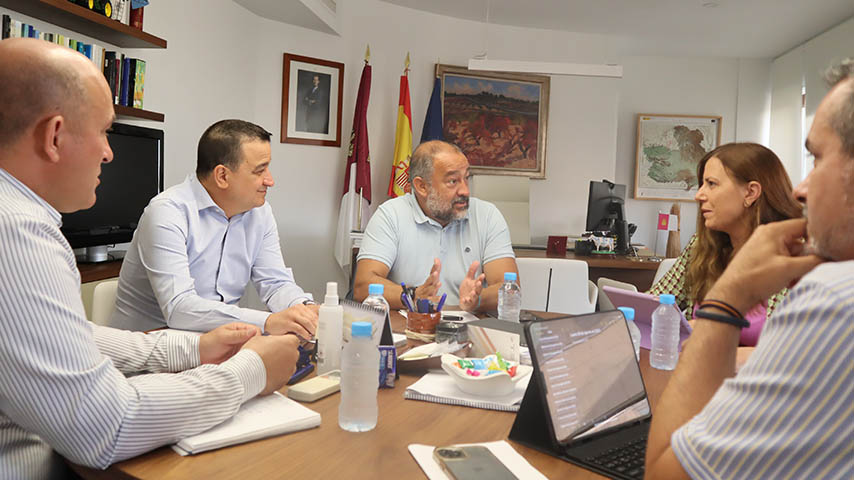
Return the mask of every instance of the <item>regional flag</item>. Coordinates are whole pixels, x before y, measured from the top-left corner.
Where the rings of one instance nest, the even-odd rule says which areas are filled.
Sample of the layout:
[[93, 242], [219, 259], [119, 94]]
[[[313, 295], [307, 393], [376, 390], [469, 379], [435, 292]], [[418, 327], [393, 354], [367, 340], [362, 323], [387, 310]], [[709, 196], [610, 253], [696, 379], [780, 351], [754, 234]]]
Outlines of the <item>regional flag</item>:
[[658, 219], [657, 230], [662, 231], [677, 231], [678, 225], [678, 219], [676, 214], [658, 213]]
[[432, 94], [428, 106], [427, 112], [422, 130], [421, 143], [432, 140], [443, 140], [442, 110], [441, 95], [441, 79], [436, 77]]
[[408, 76], [405, 74], [400, 77], [400, 88], [392, 171], [387, 194], [392, 198], [401, 196], [409, 192], [410, 188], [408, 175], [410, 159], [412, 151], [412, 129], [410, 100], [408, 80]]
[[369, 210], [368, 206], [371, 200], [371, 188], [369, 147], [367, 125], [367, 111], [370, 93], [371, 77], [371, 67], [366, 61], [362, 73], [356, 103], [345, 174], [344, 191], [340, 207], [337, 235], [334, 250], [335, 258], [343, 270], [349, 274], [350, 269], [352, 246], [350, 238], [351, 231], [362, 232], [369, 218]]

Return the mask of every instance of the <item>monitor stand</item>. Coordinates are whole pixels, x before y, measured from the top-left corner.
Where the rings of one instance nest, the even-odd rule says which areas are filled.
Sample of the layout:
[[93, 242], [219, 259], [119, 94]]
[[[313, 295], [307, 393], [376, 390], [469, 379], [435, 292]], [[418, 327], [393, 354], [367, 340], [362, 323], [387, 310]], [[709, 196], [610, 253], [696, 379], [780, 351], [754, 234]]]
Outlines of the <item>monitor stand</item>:
[[83, 255], [77, 255], [76, 259], [78, 263], [97, 263], [113, 261], [123, 259], [125, 252], [124, 250], [115, 250], [108, 252], [108, 246], [97, 246], [85, 247]]

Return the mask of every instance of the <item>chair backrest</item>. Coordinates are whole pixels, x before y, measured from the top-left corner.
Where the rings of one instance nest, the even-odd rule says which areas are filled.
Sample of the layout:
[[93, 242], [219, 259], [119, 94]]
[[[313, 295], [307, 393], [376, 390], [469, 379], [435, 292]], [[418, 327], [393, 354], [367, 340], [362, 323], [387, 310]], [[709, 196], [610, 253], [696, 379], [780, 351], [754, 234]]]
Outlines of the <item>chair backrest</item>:
[[588, 267], [586, 262], [578, 260], [543, 258], [523, 258], [516, 259], [522, 287], [522, 308], [525, 309], [573, 314], [590, 313], [594, 311], [596, 299], [598, 292], [595, 287], [588, 279]]
[[548, 297], [549, 293], [550, 271], [550, 260], [543, 258], [517, 258], [516, 261], [519, 274], [519, 279], [522, 290], [522, 308], [527, 310], [546, 311]]
[[677, 258], [668, 258], [663, 260], [662, 260], [657, 269], [656, 273], [654, 277], [653, 284], [655, 284], [659, 279], [663, 277], [666, 272], [670, 270], [676, 262]]
[[118, 283], [118, 280], [112, 280], [104, 281], [96, 285], [93, 291], [93, 300], [91, 314], [91, 321], [96, 324], [104, 326], [109, 326], [109, 320], [115, 308], [116, 295]]
[[623, 282], [604, 277], [600, 277], [597, 281], [598, 295], [598, 302], [599, 310], [602, 311], [613, 310], [615, 307], [601, 287], [607, 286], [622, 289], [634, 292], [638, 291], [636, 286], [630, 283]]
[[594, 284], [589, 281], [588, 263], [581, 260], [555, 259], [552, 265], [552, 277], [547, 311], [571, 314], [584, 314], [594, 312], [598, 293]]

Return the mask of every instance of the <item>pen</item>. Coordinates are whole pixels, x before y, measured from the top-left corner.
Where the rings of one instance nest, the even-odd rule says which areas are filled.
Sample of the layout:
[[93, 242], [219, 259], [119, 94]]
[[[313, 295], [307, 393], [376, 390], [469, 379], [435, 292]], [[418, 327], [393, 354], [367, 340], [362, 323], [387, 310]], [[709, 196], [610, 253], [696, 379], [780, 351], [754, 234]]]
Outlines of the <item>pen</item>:
[[436, 307], [436, 311], [441, 311], [445, 302], [447, 297], [447, 293], [443, 293]]
[[405, 282], [401, 282], [402, 291], [401, 296], [402, 303], [409, 309], [407, 310], [414, 312], [415, 310], [412, 300], [409, 296], [407, 292], [407, 288]]

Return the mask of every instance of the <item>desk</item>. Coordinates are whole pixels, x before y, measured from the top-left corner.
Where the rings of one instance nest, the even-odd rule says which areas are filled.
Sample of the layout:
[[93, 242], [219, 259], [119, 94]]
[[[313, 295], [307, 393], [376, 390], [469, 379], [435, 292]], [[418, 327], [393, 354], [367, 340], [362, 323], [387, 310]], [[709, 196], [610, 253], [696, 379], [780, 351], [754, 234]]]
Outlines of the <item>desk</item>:
[[[248, 480], [258, 478], [288, 478], [355, 479], [380, 478], [409, 479], [426, 478], [407, 450], [408, 444], [417, 443], [437, 446], [459, 443], [474, 443], [506, 439], [515, 418], [514, 413], [447, 405], [403, 399], [404, 388], [418, 380], [418, 376], [402, 374], [394, 389], [379, 389], [379, 420], [376, 429], [363, 433], [352, 433], [341, 430], [337, 423], [337, 411], [340, 395], [336, 394], [306, 405], [321, 414], [322, 420], [320, 427], [182, 458], [166, 446], [135, 458], [115, 464], [105, 471], [74, 467], [80, 476], [87, 479], [137, 478], [146, 479], [184, 478]], [[511, 445], [548, 478], [601, 479], [599, 475], [511, 441]], [[649, 368], [648, 351], [641, 349], [642, 372], [653, 409], [671, 373]], [[402, 331], [405, 322], [399, 314], [393, 313], [393, 330]]]
[[660, 261], [649, 260], [648, 257], [631, 257], [623, 255], [596, 255], [586, 256], [576, 255], [568, 250], [565, 256], [551, 255], [546, 250], [519, 248], [513, 248], [517, 257], [540, 258], [553, 258], [558, 259], [562, 258], [585, 261], [588, 265], [589, 271], [589, 279], [595, 283], [601, 276], [636, 285], [639, 291], [645, 291], [650, 289]]
[[109, 261], [96, 263], [78, 263], [77, 266], [81, 276], [81, 283], [91, 282], [120, 276], [119, 275], [122, 263], [122, 260], [113, 260]]

